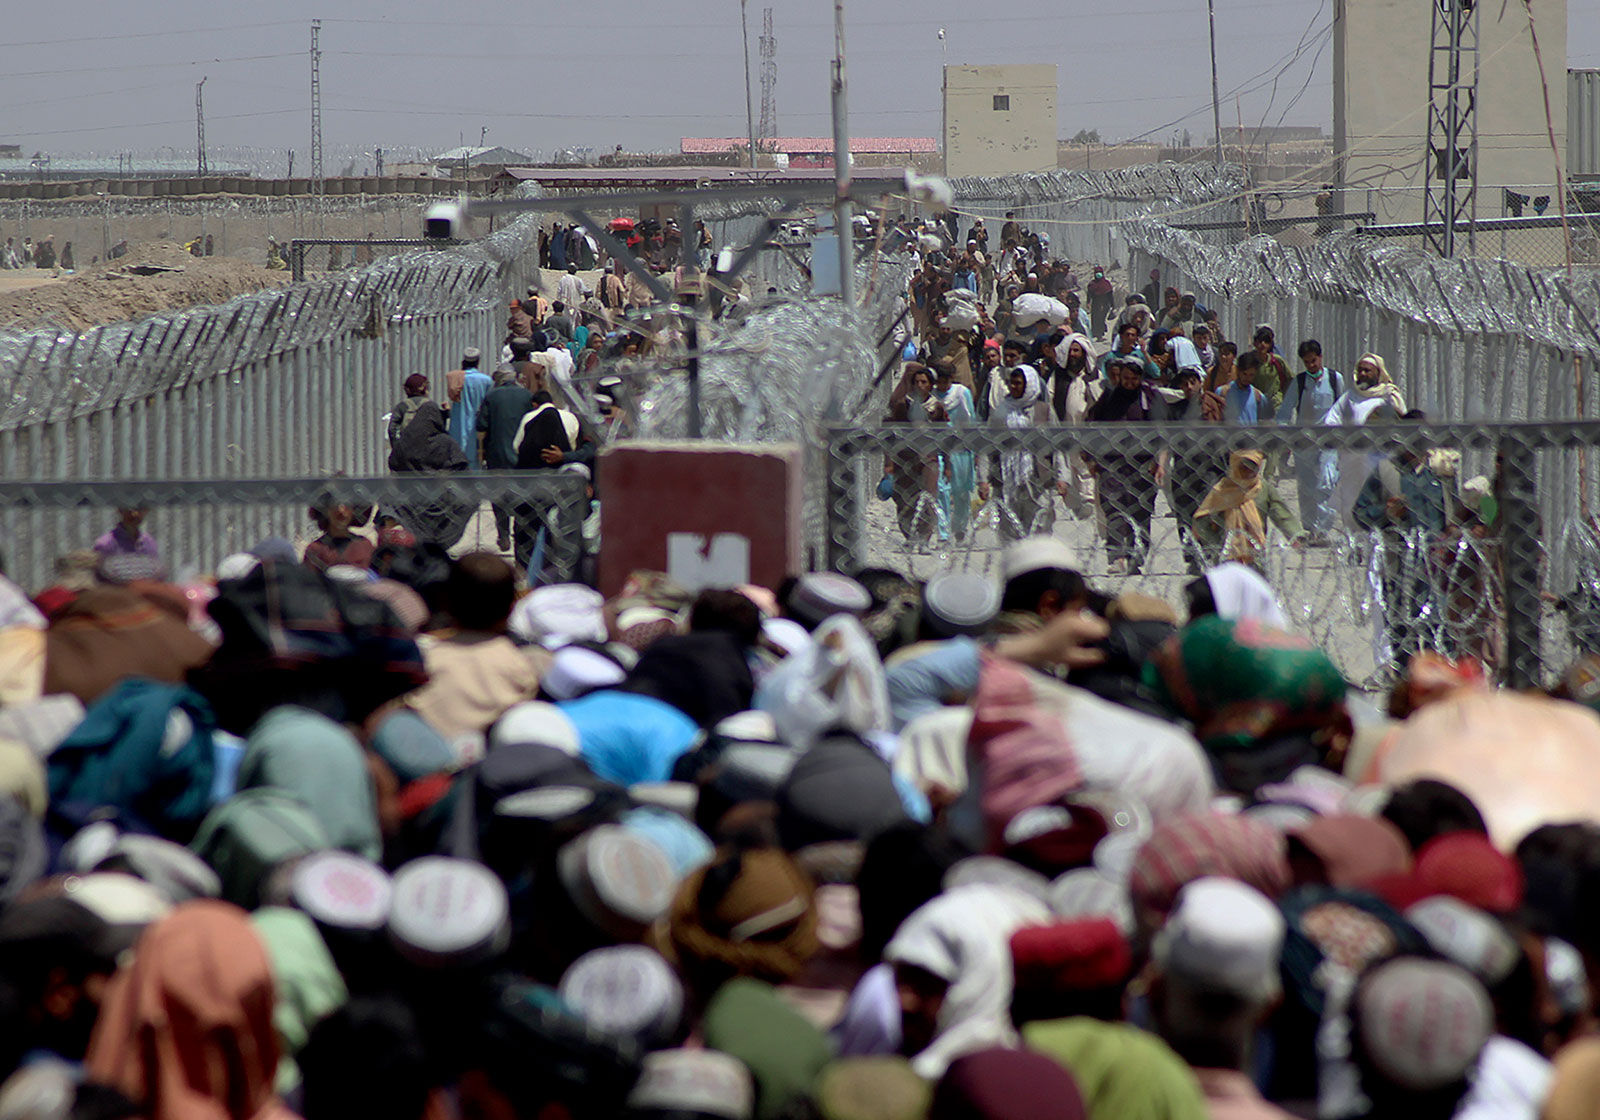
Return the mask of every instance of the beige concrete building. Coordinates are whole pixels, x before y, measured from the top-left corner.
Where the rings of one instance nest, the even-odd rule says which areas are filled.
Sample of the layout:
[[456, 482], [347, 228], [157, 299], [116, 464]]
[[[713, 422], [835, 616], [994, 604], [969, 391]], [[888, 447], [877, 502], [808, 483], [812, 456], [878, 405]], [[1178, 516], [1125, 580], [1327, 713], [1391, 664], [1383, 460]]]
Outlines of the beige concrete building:
[[[1410, 0], [1336, 0], [1334, 31], [1334, 150], [1338, 169], [1326, 176], [1345, 188], [1344, 210], [1375, 210], [1379, 222], [1408, 222], [1421, 220], [1426, 173], [1424, 158], [1428, 125], [1431, 4]], [[1523, 3], [1479, 3], [1478, 152], [1478, 218], [1501, 217], [1504, 187], [1535, 194], [1553, 192], [1557, 174], [1548, 136], [1543, 91]], [[1566, 149], [1566, 0], [1533, 0], [1533, 11], [1549, 84], [1550, 105], [1558, 147]]]
[[1051, 64], [984, 66], [953, 65], [944, 67], [944, 144], [946, 176], [993, 175], [1055, 170], [1057, 166], [1057, 65]]

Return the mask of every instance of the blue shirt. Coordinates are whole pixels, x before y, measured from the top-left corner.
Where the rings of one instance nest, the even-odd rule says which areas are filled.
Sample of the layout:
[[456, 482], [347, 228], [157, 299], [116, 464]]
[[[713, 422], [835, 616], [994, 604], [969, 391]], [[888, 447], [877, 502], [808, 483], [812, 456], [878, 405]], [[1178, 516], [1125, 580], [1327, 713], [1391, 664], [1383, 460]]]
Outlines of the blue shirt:
[[573, 723], [579, 733], [580, 757], [598, 777], [627, 786], [669, 780], [676, 760], [689, 749], [700, 730], [693, 720], [671, 705], [651, 697], [612, 690], [603, 690], [557, 705]]
[[448, 424], [448, 433], [461, 449], [472, 467], [479, 466], [477, 431], [477, 418], [484, 399], [493, 385], [492, 377], [475, 369], [465, 371], [460, 400], [452, 403]]

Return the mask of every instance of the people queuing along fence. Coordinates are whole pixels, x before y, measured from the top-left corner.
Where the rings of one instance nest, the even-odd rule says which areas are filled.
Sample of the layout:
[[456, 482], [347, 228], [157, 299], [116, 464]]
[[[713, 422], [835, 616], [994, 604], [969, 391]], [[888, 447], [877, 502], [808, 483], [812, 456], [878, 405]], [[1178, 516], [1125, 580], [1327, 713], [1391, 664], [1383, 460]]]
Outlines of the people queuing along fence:
[[[885, 566], [924, 580], [947, 568], [997, 573], [1003, 544], [1035, 534], [1052, 534], [1072, 546], [1091, 585], [1114, 595], [1133, 590], [1181, 605], [1187, 583], [1215, 563], [1248, 557], [1276, 589], [1293, 630], [1310, 635], [1355, 683], [1375, 688], [1389, 683], [1395, 652], [1420, 648], [1479, 657], [1504, 680], [1542, 683], [1600, 637], [1600, 540], [1591, 521], [1558, 527], [1542, 519], [1538, 509], [1600, 449], [1600, 420], [1543, 423], [1381, 424], [1364, 427], [1289, 428], [1170, 423], [1054, 425], [1018, 429], [935, 424], [837, 425], [827, 428], [828, 564], [840, 572]], [[1257, 449], [1276, 462], [1263, 491], [1250, 500], [1264, 535], [1229, 530], [1226, 513], [1196, 518], [1195, 511], [1227, 471], [1231, 451]], [[1323, 531], [1297, 540], [1307, 528], [1289, 456], [1336, 464], [1339, 473]], [[1386, 515], [1387, 482], [1377, 464], [1408, 450], [1427, 465], [1422, 489], [1402, 484], [1416, 515], [1397, 522]], [[1055, 483], [1090, 465], [1100, 474], [1098, 510], [1056, 499]], [[1170, 491], [1156, 484], [1149, 468], [1165, 454]], [[877, 487], [895, 475], [906, 481], [891, 501]], [[1191, 495], [1187, 510], [1172, 514], [1180, 487]], [[1470, 478], [1473, 461], [1490, 464], [1483, 479]]]

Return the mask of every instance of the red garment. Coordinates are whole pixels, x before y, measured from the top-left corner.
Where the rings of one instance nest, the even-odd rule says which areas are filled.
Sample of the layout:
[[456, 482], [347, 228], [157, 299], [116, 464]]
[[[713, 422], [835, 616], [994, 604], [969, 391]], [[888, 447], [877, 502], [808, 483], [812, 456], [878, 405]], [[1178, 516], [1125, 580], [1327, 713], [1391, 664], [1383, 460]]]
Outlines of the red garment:
[[1003, 851], [1005, 825], [1026, 809], [1054, 803], [1083, 786], [1083, 774], [1069, 741], [1063, 716], [1039, 703], [1030, 671], [1015, 663], [986, 653], [981, 655], [978, 692], [974, 700], [974, 719], [969, 735], [969, 755], [982, 769], [981, 805], [991, 852]]
[[1119, 986], [1130, 977], [1133, 964], [1131, 949], [1115, 922], [1107, 918], [1094, 918], [1023, 928], [1012, 935], [1010, 945], [1017, 991], [1062, 994]]
[[1523, 899], [1524, 879], [1520, 866], [1514, 859], [1498, 850], [1487, 836], [1477, 832], [1459, 831], [1436, 837], [1421, 847], [1410, 875], [1392, 877], [1374, 884], [1374, 889], [1395, 907], [1402, 910], [1427, 897], [1449, 895], [1491, 914], [1506, 914], [1516, 909]]
[[363, 537], [353, 535], [345, 538], [337, 538], [324, 534], [306, 546], [303, 562], [312, 569], [324, 572], [330, 567], [337, 565], [349, 565], [365, 568], [371, 568], [375, 548], [372, 542]]

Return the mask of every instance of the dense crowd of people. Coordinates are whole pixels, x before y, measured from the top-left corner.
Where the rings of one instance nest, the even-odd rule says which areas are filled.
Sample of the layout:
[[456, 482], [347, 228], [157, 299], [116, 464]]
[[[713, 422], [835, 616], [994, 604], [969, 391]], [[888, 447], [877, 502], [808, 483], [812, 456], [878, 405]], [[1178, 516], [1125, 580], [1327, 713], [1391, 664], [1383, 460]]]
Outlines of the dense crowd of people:
[[[994, 573], [796, 572], [777, 586], [685, 588], [664, 572], [636, 571], [609, 598], [596, 590], [600, 445], [629, 429], [637, 357], [677, 341], [638, 322], [653, 300], [577, 227], [557, 225], [539, 248], [560, 279], [510, 306], [498, 356], [468, 348], [440, 385], [413, 371], [385, 421], [394, 472], [525, 471], [580, 475], [591, 502], [580, 534], [534, 494], [493, 506], [497, 551], [462, 550], [475, 499], [368, 508], [329, 488], [311, 506], [311, 540], [267, 539], [200, 576], [175, 576], [147, 510], [126, 508], [89, 549], [63, 556], [50, 587], [23, 589], [0, 574], [0, 1120], [556, 1120], [1579, 1120], [1599, 1113], [1600, 655], [1582, 656], [1547, 695], [1495, 689], [1487, 634], [1407, 558], [1467, 536], [1492, 560], [1499, 486], [1457, 482], [1448, 455], [1415, 443], [1393, 460], [1325, 453], [1282, 464], [1249, 447], [1215, 458], [1151, 443], [1094, 456], [906, 448], [889, 455], [880, 489], [908, 540], [970, 540], [985, 502], [1003, 508]], [[1051, 260], [1047, 238], [1009, 221], [992, 248], [979, 220], [958, 252], [953, 230], [896, 223], [870, 235], [916, 257], [910, 350], [888, 420], [1015, 429], [1051, 423], [1356, 424], [1410, 415], [1381, 356], [1360, 356], [1348, 386], [1311, 339], [1297, 345], [1295, 374], [1266, 326], [1241, 354], [1194, 297], [1152, 285], [1120, 305], [1109, 272]], [[1386, 646], [1402, 670], [1379, 712], [1291, 622], [1259, 564], [1274, 527], [1289, 547], [1318, 547], [1349, 526], [1369, 531], [1386, 602]], [[1175, 519], [1189, 570], [1181, 607], [1087, 575], [1085, 558], [1052, 532], [1055, 504], [1099, 526], [1115, 578], [1146, 567], [1159, 496]], [[617, 229], [663, 278], [683, 255], [677, 229]], [[1479, 607], [1493, 580], [1443, 585]]]
[[[914, 551], [967, 544], [980, 508], [1003, 542], [1052, 531], [1059, 497], [1066, 518], [1091, 522], [1113, 576], [1140, 574], [1156, 560], [1159, 497], [1174, 525], [1182, 564], [1192, 576], [1226, 559], [1259, 566], [1274, 527], [1284, 548], [1338, 548], [1340, 561], [1369, 565], [1388, 624], [1374, 644], [1380, 666], [1423, 647], [1492, 658], [1499, 609], [1495, 603], [1499, 478], [1459, 478], [1460, 453], [1415, 445], [1391, 460], [1375, 454], [1304, 450], [1287, 457], [1247, 449], [1173, 451], [1154, 431], [1148, 440], [1100, 452], [921, 451], [911, 444], [885, 457], [880, 496], [894, 503], [900, 534]], [[1271, 325], [1258, 324], [1247, 343], [1226, 338], [1216, 312], [1151, 272], [1144, 288], [1122, 293], [1101, 264], [1085, 267], [1052, 256], [1047, 235], [1023, 227], [1011, 214], [994, 240], [979, 217], [957, 238], [960, 220], [954, 213], [936, 222], [897, 224], [891, 244], [911, 255], [914, 271], [906, 297], [912, 325], [886, 421], [1003, 430], [1059, 425], [1177, 423], [1220, 428], [1361, 426], [1427, 418], [1406, 400], [1383, 355], [1361, 353], [1347, 378], [1312, 337], [1298, 341], [1291, 366]]]
[[[1382, 715], [1350, 699], [1336, 665], [1288, 626], [1270, 587], [1249, 565], [1225, 562], [1192, 580], [1183, 612], [1139, 593], [1104, 594], [1061, 539], [1028, 536], [1005, 547], [997, 577], [950, 571], [919, 585], [890, 570], [802, 574], [775, 587], [685, 589], [660, 572], [635, 572], [613, 598], [573, 582], [523, 590], [513, 562], [489, 551], [452, 556], [389, 519], [374, 539], [352, 531], [372, 514], [327, 497], [310, 547], [270, 539], [180, 587], [166, 582], [156, 525], [132, 509], [37, 594], [0, 583], [0, 1118], [637, 1118], [653, 1120], [1269, 1120], [1274, 1117], [1560, 1120], [1594, 1115], [1600, 1087], [1592, 978], [1600, 974], [1597, 668], [1582, 661], [1554, 697], [1497, 692], [1474, 660], [1415, 657]], [[397, 448], [454, 441], [456, 425], [430, 400], [396, 413]], [[495, 400], [468, 364], [458, 400]]]

